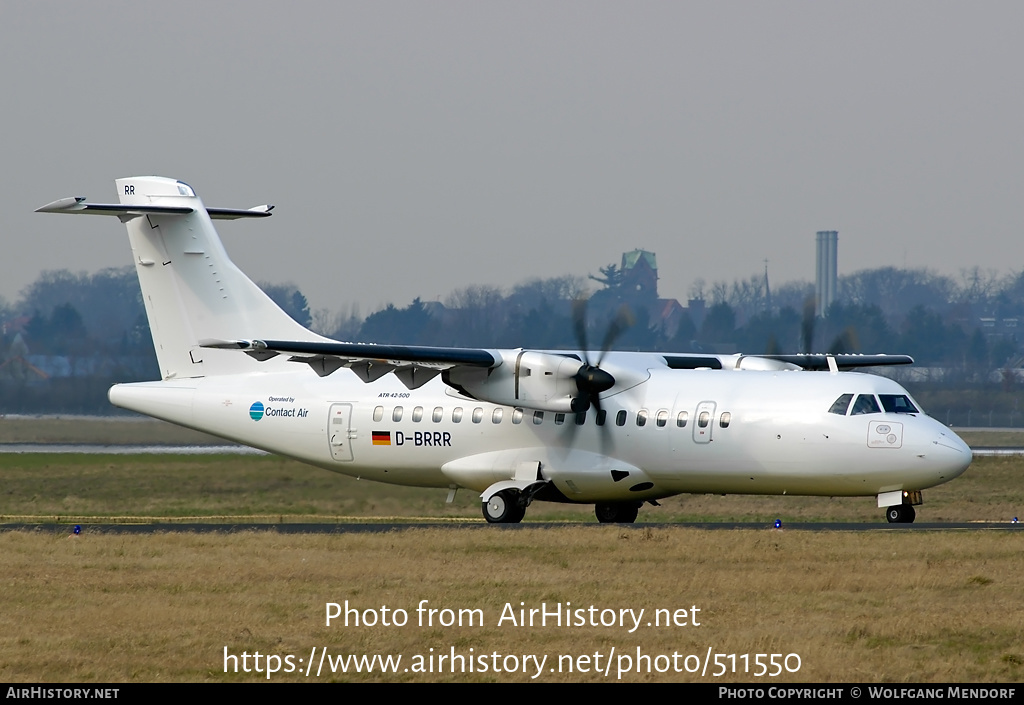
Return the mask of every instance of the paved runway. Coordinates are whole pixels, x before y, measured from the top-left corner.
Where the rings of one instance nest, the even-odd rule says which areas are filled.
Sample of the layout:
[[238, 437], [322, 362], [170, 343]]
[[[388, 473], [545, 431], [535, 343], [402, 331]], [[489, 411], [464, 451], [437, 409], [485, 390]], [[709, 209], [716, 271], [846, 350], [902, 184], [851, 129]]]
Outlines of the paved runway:
[[[523, 530], [613, 526], [622, 530], [665, 530], [688, 529], [715, 530], [796, 531], [913, 531], [1024, 531], [1024, 524], [1007, 522], [931, 523], [898, 524], [880, 523], [785, 523], [781, 529], [775, 529], [771, 523], [737, 522], [636, 523], [611, 525], [594, 523], [546, 522], [526, 522], [518, 524], [488, 524], [481, 520], [461, 522], [435, 522], [316, 524], [239, 524], [205, 523], [107, 524], [79, 524], [82, 535], [101, 534], [212, 533], [269, 532], [287, 534], [327, 534], [378, 533], [419, 530], [424, 528], [458, 530], [516, 531]], [[74, 524], [18, 524], [0, 524], [0, 531], [36, 531], [52, 533], [72, 533]]]

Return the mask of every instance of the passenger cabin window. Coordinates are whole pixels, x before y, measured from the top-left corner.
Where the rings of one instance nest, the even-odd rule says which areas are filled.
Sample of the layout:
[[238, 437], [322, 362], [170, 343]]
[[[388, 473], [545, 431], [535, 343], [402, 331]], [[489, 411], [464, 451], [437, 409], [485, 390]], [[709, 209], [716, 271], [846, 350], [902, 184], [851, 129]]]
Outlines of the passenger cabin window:
[[877, 413], [882, 413], [874, 396], [875, 395], [860, 394], [857, 398], [849, 415], [859, 415]]
[[729, 427], [731, 423], [731, 412], [723, 412], [720, 417], [720, 427], [724, 429]]
[[709, 412], [705, 411], [700, 413], [698, 417], [698, 427], [702, 428], [706, 428], [709, 424], [710, 416]]
[[462, 421], [463, 415], [463, 410], [460, 406], [453, 409], [452, 418], [452, 423], [458, 423]]
[[481, 422], [483, 417], [484, 412], [482, 408], [478, 407], [474, 409], [472, 415], [472, 422], [477, 424]]
[[617, 412], [616, 419], [616, 426], [624, 426], [626, 422], [627, 418], [627, 414], [626, 410], [621, 410]]
[[412, 421], [417, 423], [421, 421], [423, 416], [423, 407], [419, 406], [414, 407], [412, 414]]
[[688, 411], [681, 411], [677, 416], [676, 424], [678, 428], [683, 428], [687, 425], [688, 419]]
[[533, 417], [533, 423], [536, 425], [540, 425], [543, 421], [544, 415], [544, 411], [535, 411]]
[[517, 408], [513, 410], [511, 419], [513, 424], [520, 424], [522, 421], [524, 412], [522, 408]]
[[554, 422], [556, 425], [560, 425], [564, 423], [565, 419], [565, 413], [555, 413]]
[[853, 394], [843, 394], [835, 401], [829, 410], [829, 413], [845, 416], [853, 398]]
[[885, 411], [889, 413], [900, 413], [915, 414], [920, 412], [906, 395], [879, 394], [879, 398]]
[[581, 426], [585, 424], [587, 413], [585, 412], [578, 412], [575, 416], [575, 422], [577, 426]]
[[637, 427], [642, 427], [646, 425], [648, 414], [647, 410], [643, 409], [637, 412], [636, 423]]
[[392, 417], [394, 422], [398, 422], [401, 421], [403, 414], [403, 407], [399, 406], [394, 408]]
[[603, 409], [599, 411], [598, 410], [595, 421], [597, 426], [604, 426], [606, 421], [607, 415], [607, 411]]
[[373, 412], [373, 421], [378, 422], [382, 420], [384, 411], [384, 406], [376, 406]]
[[442, 422], [443, 414], [443, 408], [439, 406], [440, 407], [435, 407], [432, 413], [432, 421], [436, 423]]
[[666, 410], [661, 410], [657, 413], [656, 422], [657, 427], [664, 427], [667, 425], [668, 411]]
[[503, 409], [499, 407], [494, 409], [492, 413], [492, 423], [496, 424], [500, 424], [502, 420], [503, 416]]

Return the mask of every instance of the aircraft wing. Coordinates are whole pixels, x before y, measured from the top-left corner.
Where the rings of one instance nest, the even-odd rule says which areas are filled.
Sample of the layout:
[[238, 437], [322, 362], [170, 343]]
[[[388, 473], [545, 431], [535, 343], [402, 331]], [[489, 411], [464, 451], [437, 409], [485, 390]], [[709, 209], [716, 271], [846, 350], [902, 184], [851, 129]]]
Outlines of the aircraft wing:
[[907, 355], [875, 354], [812, 354], [799, 353], [793, 354], [723, 355], [689, 354], [664, 355], [665, 364], [671, 369], [684, 370], [709, 369], [715, 370], [726, 369], [794, 370], [801, 369], [811, 371], [846, 371], [860, 368], [914, 364], [913, 358]]
[[202, 340], [200, 346], [206, 348], [240, 350], [259, 360], [264, 360], [282, 354], [289, 354], [292, 361], [308, 363], [320, 376], [328, 375], [342, 367], [349, 367], [366, 382], [374, 381], [392, 370], [409, 389], [417, 388], [444, 370], [457, 367], [493, 368], [503, 363], [501, 356], [484, 349], [452, 348], [421, 346], [408, 346], [364, 343], [261, 340]]
[[758, 355], [758, 357], [789, 363], [807, 370], [827, 370], [831, 369], [829, 358], [833, 359], [838, 370], [848, 370], [867, 367], [905, 365], [914, 364], [913, 357], [906, 355], [878, 354], [804, 354], [776, 354]]
[[[349, 367], [366, 382], [371, 382], [392, 371], [411, 389], [420, 386], [442, 371], [457, 367], [491, 369], [501, 365], [503, 358], [499, 352], [481, 349], [340, 342], [314, 342], [252, 339], [248, 340], [200, 340], [200, 347], [243, 351], [258, 360], [266, 360], [287, 353], [291, 361], [308, 363], [320, 376], [329, 375], [341, 367]], [[869, 367], [908, 365], [914, 362], [912, 356], [885, 354], [810, 354], [798, 353], [725, 356], [685, 354], [663, 356], [666, 365], [672, 369], [802, 369], [812, 371], [843, 371]]]

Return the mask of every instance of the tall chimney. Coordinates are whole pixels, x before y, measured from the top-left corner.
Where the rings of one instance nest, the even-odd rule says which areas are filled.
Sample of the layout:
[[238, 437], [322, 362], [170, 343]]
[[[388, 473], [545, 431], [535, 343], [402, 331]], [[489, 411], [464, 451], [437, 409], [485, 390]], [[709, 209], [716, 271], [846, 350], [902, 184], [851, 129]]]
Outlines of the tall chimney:
[[818, 231], [816, 240], [817, 244], [816, 290], [816, 316], [824, 317], [830, 305], [834, 302], [836, 294], [838, 231]]

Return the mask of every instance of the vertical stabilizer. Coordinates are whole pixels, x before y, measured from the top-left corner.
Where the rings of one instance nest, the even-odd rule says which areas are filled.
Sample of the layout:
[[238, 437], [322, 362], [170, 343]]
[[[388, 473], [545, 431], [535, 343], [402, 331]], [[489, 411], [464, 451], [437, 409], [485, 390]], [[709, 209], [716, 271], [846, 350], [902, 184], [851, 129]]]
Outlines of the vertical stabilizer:
[[213, 225], [210, 214], [191, 188], [183, 182], [161, 177], [133, 177], [116, 180], [121, 206], [139, 206], [141, 211], [116, 213], [126, 225], [162, 377], [166, 379], [231, 373], [256, 368], [257, 362], [247, 356], [200, 348], [198, 342], [205, 339], [279, 338], [300, 341], [326, 340], [302, 327], [283, 311], [230, 260]]

